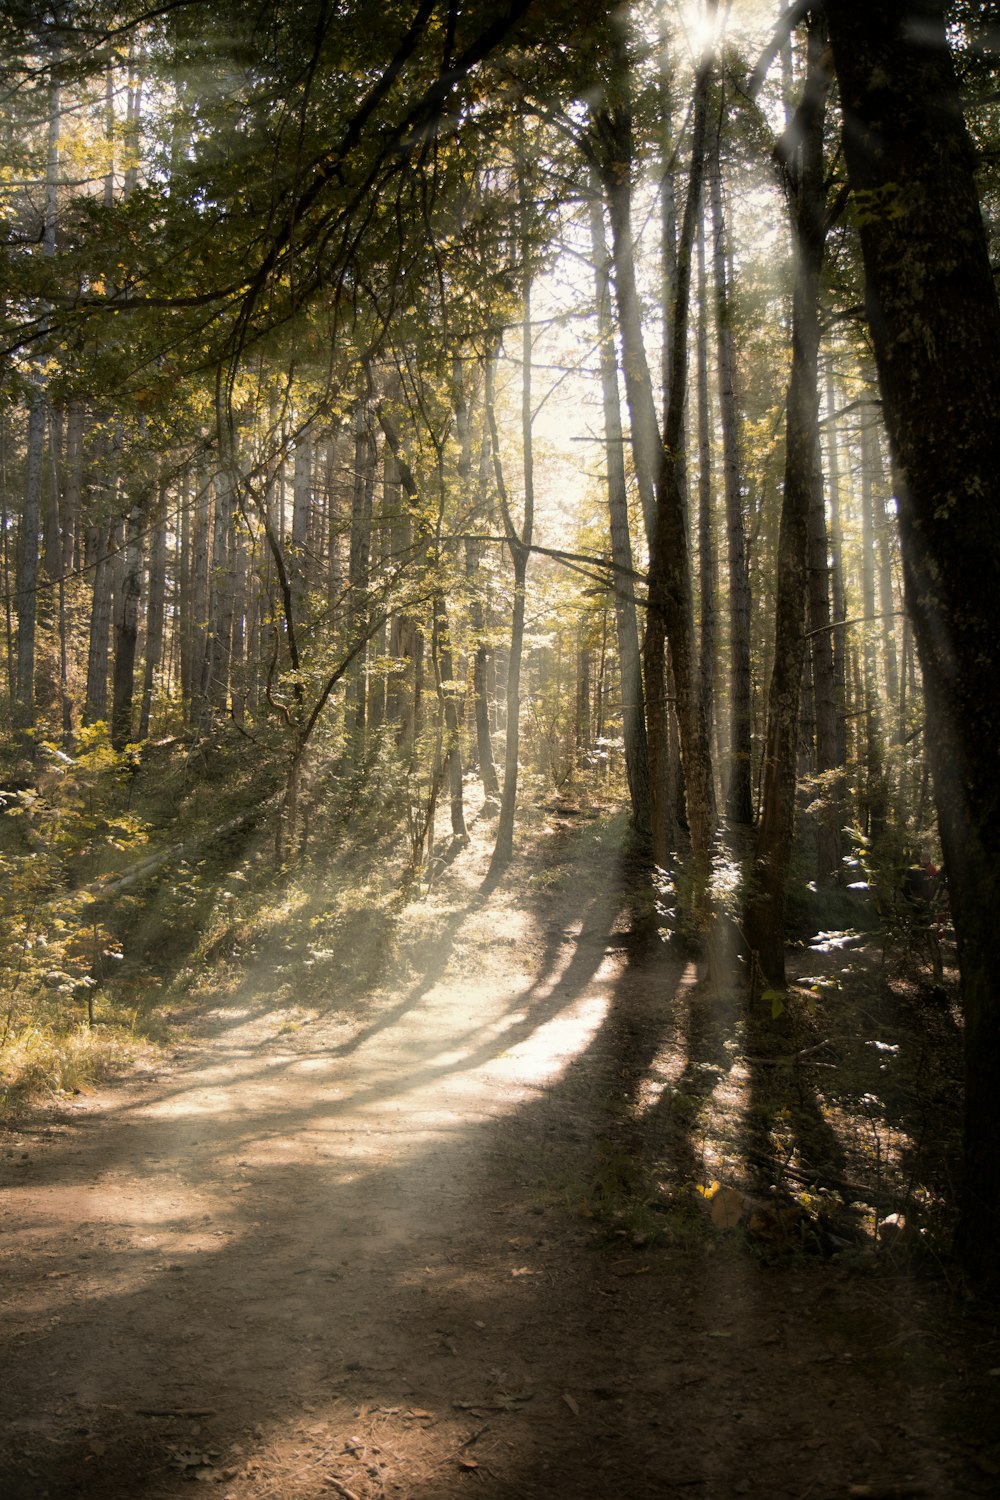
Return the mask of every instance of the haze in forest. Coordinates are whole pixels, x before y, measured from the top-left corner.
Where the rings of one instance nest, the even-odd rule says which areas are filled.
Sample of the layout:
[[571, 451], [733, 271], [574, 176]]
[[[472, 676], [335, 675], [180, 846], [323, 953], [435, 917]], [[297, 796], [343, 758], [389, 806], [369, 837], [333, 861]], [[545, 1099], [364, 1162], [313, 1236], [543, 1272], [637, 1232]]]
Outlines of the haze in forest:
[[[0, 17], [0, 1115], [17, 1214], [11, 1259], [20, 1374], [9, 1392], [13, 1494], [44, 1470], [50, 1493], [135, 1494], [193, 1477], [310, 1496], [325, 1484], [351, 1500], [387, 1491], [393, 1442], [400, 1490], [447, 1499], [466, 1481], [545, 1495], [561, 1462], [580, 1493], [647, 1492], [685, 1429], [681, 1483], [728, 1495], [749, 1454], [732, 1417], [713, 1469], [705, 1414], [728, 1401], [721, 1355], [682, 1379], [650, 1339], [661, 1315], [689, 1341], [720, 1336], [709, 1309], [726, 1304], [778, 1414], [754, 1494], [791, 1481], [779, 1442], [801, 1443], [793, 1364], [759, 1351], [802, 1276], [823, 1362], [854, 1358], [846, 1332], [876, 1318], [892, 1375], [858, 1370], [830, 1472], [830, 1494], [985, 1494], [993, 1458], [957, 1416], [968, 1392], [932, 1398], [934, 1360], [903, 1360], [923, 1322], [987, 1412], [996, 1353], [952, 1318], [954, 1293], [990, 1308], [999, 1223], [999, 621], [998, 51], [987, 8], [961, 1], [632, 0], [178, 3], [8, 4]], [[618, 1334], [640, 1381], [640, 1412], [588, 1448], [553, 1425], [624, 1397], [598, 1374]], [[257, 1435], [247, 1376], [222, 1416], [223, 1320], [245, 1329], [244, 1363], [295, 1374]], [[204, 1326], [205, 1393], [144, 1395], [142, 1383], [182, 1383], [168, 1271], [202, 1264], [178, 1303]], [[95, 1230], [93, 1278], [59, 1301], [76, 1213]], [[68, 1389], [69, 1318], [104, 1351], [91, 1385]], [[530, 1362], [536, 1274], [562, 1310], [559, 1330]], [[480, 1465], [467, 1424], [479, 1406], [512, 1419]], [[328, 1427], [296, 1479], [293, 1424], [321, 1406]], [[418, 1404], [421, 1342], [462, 1363]], [[490, 1332], [497, 1397], [453, 1326]], [[909, 1393], [921, 1418], [910, 1465], [897, 1406]], [[331, 1397], [304, 1354], [316, 1342], [344, 1391]], [[197, 1444], [200, 1404], [227, 1427], [216, 1448]], [[435, 1323], [422, 1321], [419, 1257], [433, 1268]], [[287, 1324], [260, 1313], [268, 1288], [287, 1298]], [[44, 1420], [27, 1409], [51, 1355]], [[128, 1230], [117, 1284], [111, 1224]], [[296, 1262], [320, 1291], [286, 1290]], [[883, 1426], [856, 1425], [885, 1400]]]

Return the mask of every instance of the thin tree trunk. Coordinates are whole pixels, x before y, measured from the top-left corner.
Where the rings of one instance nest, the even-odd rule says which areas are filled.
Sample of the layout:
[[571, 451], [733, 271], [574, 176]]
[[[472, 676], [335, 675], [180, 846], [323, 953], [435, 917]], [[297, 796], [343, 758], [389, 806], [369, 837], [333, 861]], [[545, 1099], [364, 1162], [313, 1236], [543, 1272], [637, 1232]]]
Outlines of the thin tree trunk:
[[[590, 224], [595, 276], [606, 461], [611, 556], [614, 567], [614, 603], [622, 689], [622, 715], [626, 771], [634, 826], [644, 837], [650, 834], [650, 774], [635, 592], [636, 581], [629, 524], [624, 447], [612, 313], [608, 254], [601, 200], [594, 191], [590, 206]], [[660, 678], [662, 687], [662, 638], [659, 644]]]
[[66, 419], [64, 479], [61, 509], [61, 538], [62, 542], [61, 571], [64, 577], [79, 568], [81, 561], [81, 507], [84, 471], [84, 428], [86, 412], [83, 402], [74, 400], [68, 404]]
[[[847, 652], [846, 629], [847, 610], [844, 584], [839, 447], [839, 434], [836, 417], [836, 397], [831, 359], [827, 364], [826, 381], [826, 414], [830, 515], [831, 599], [834, 627], [832, 635], [834, 689], [836, 720], [836, 766], [844, 773], [847, 763]], [[843, 802], [844, 792], [842, 783], [841, 797]]]
[[48, 483], [44, 485], [44, 512], [42, 524], [43, 550], [43, 567], [47, 580], [53, 581], [59, 578], [62, 572], [61, 501], [65, 478], [65, 425], [63, 411], [49, 404], [48, 413], [48, 450], [49, 454]]
[[[644, 346], [632, 248], [630, 170], [632, 162], [631, 112], [625, 104], [595, 117], [596, 156], [609, 208], [625, 381], [637, 481], [650, 540], [649, 610], [644, 660], [647, 665], [646, 693], [651, 706], [646, 720], [650, 773], [653, 855], [658, 864], [669, 859], [672, 814], [666, 804], [667, 785], [662, 771], [669, 762], [669, 746], [654, 743], [665, 722], [655, 710], [660, 672], [659, 640], [668, 640], [676, 699], [688, 817], [692, 837], [694, 906], [702, 918], [706, 913], [714, 807], [710, 747], [698, 680], [682, 456], [683, 424], [687, 371], [687, 330], [692, 246], [703, 178], [708, 66], [702, 66], [696, 81], [690, 180], [683, 224], [678, 246], [676, 298], [673, 309], [673, 366], [669, 376], [670, 403], [663, 442], [659, 438], [652, 384]], [[618, 62], [623, 94], [627, 88], [627, 61], [622, 55]]]
[[248, 692], [248, 640], [253, 639], [248, 627], [252, 616], [252, 582], [246, 525], [241, 517], [235, 517], [231, 535], [233, 588], [233, 605], [230, 668], [232, 715], [235, 722], [241, 724], [245, 721]]
[[[482, 546], [470, 535], [465, 541], [465, 574], [470, 583], [470, 618], [475, 644], [473, 662], [473, 703], [476, 734], [476, 760], [485, 796], [490, 801], [500, 798], [500, 786], [494, 759], [490, 728], [488, 690], [488, 665], [490, 649], [487, 643], [484, 602], [479, 584]], [[458, 462], [459, 480], [465, 502], [473, 505], [470, 521], [470, 531], [486, 519], [488, 488], [489, 436], [484, 434], [478, 482], [474, 487], [472, 473], [472, 436], [470, 406], [461, 359], [456, 357], [453, 366], [452, 386], [459, 450]]]
[[116, 601], [111, 740], [114, 749], [121, 750], [132, 738], [133, 701], [142, 569], [142, 536], [145, 512], [143, 507], [136, 505], [127, 517], [122, 559], [122, 569]]
[[[17, 604], [17, 664], [13, 722], [23, 741], [28, 742], [35, 724], [35, 660], [38, 590], [39, 550], [43, 479], [43, 460], [48, 408], [41, 370], [36, 366], [31, 372], [32, 394], [29, 413], [24, 494], [20, 533]], [[60, 90], [54, 74], [49, 93], [45, 192], [42, 227], [42, 247], [45, 257], [54, 256], [56, 248], [56, 199], [60, 126]]]
[[445, 729], [443, 747], [450, 797], [450, 812], [452, 833], [455, 838], [467, 839], [467, 833], [464, 816], [463, 776], [460, 738], [461, 716], [459, 709], [460, 689], [455, 680], [449, 621], [445, 598], [442, 590], [436, 590], [433, 601], [434, 620], [432, 650], [436, 673], [436, 683]]
[[308, 588], [308, 542], [312, 496], [313, 442], [311, 433], [307, 430], [300, 434], [295, 446], [293, 469], [293, 504], [290, 569], [294, 605], [298, 619], [303, 617]]
[[837, 881], [841, 866], [841, 830], [843, 823], [843, 788], [838, 759], [837, 720], [837, 697], [831, 624], [829, 553], [823, 484], [821, 479], [811, 487], [808, 523], [808, 556], [810, 653], [808, 661], [811, 677], [815, 741], [815, 767], [819, 781], [817, 792], [819, 811], [816, 821], [817, 847], [816, 880], [823, 886]]
[[114, 527], [95, 528], [88, 532], [88, 560], [94, 565], [89, 634], [88, 665], [83, 724], [90, 725], [107, 719], [109, 643], [112, 613], [112, 595], [114, 560], [113, 547]]
[[196, 477], [198, 486], [193, 522], [191, 574], [191, 648], [190, 665], [191, 677], [190, 722], [199, 729], [204, 728], [208, 717], [207, 677], [206, 670], [210, 670], [210, 597], [211, 483], [203, 472]]
[[709, 883], [715, 807], [710, 738], [700, 684], [694, 634], [693, 603], [686, 508], [683, 484], [683, 421], [687, 380], [687, 343], [692, 255], [696, 225], [701, 209], [710, 67], [703, 63], [696, 78], [688, 193], [678, 246], [678, 262], [674, 325], [673, 365], [669, 385], [670, 399], [656, 479], [656, 511], [650, 549], [649, 609], [661, 615], [670, 650], [670, 660], [676, 697], [686, 809], [691, 838], [693, 911], [697, 921], [704, 926], [709, 916]]
[[[372, 511], [377, 451], [366, 406], [360, 406], [355, 417], [355, 463], [348, 578], [350, 593], [348, 612], [349, 635], [352, 639], [359, 633], [367, 608], [365, 597], [369, 581]], [[367, 651], [362, 651], [356, 659], [348, 677], [346, 699], [346, 728], [349, 760], [359, 765], [364, 753], [367, 722]]]
[[743, 508], [738, 409], [735, 384], [736, 373], [729, 288], [727, 241], [718, 128], [714, 131], [710, 186], [714, 243], [713, 251], [719, 400], [725, 483], [729, 596], [730, 662], [730, 756], [726, 795], [726, 812], [730, 823], [748, 826], [753, 822], [751, 673], [750, 648], [751, 598]]
[[696, 234], [699, 303], [695, 337], [696, 355], [696, 382], [698, 413], [698, 561], [700, 604], [699, 633], [699, 672], [704, 720], [708, 737], [712, 740], [715, 705], [714, 696], [716, 564], [712, 513], [711, 415], [709, 399], [708, 364], [708, 304], [705, 247], [705, 215], [702, 201]]
[[862, 621], [861, 626], [865, 729], [865, 828], [869, 838], [878, 839], [884, 834], [888, 802], [886, 772], [884, 763], [877, 648], [880, 623], [876, 620], [875, 495], [877, 433], [874, 428], [877, 413], [869, 406], [862, 414], [861, 441], [862, 483]]
[[16, 695], [16, 668], [13, 603], [15, 592], [15, 583], [11, 561], [11, 517], [9, 505], [9, 480], [8, 467], [10, 438], [9, 417], [7, 409], [0, 409], [0, 533], [2, 544], [7, 702], [12, 710]]
[[[523, 526], [519, 535], [514, 526], [502, 466], [494, 403], [494, 361], [487, 362], [485, 400], [487, 420], [489, 424], [497, 489], [513, 567], [513, 598], [506, 689], [506, 733], [503, 783], [496, 841], [487, 877], [494, 880], [511, 861], [517, 796], [520, 731], [520, 684], [525, 618], [527, 568], [533, 531], [534, 495], [531, 377], [532, 351], [530, 283], [525, 284], [522, 329], [522, 400], [521, 404], [524, 498]], [[521, 186], [522, 206], [526, 195], [522, 163]]]
[[17, 656], [14, 719], [15, 729], [28, 736], [35, 723], [35, 659], [39, 557], [39, 531], [41, 512], [44, 443], [46, 428], [47, 404], [41, 389], [37, 387], [31, 401], [28, 426], [24, 494], [20, 528], [17, 591]]
[[792, 330], [793, 348], [787, 403], [786, 458], [779, 540], [773, 666], [769, 690], [762, 815], [745, 918], [746, 938], [755, 965], [751, 993], [755, 995], [759, 978], [769, 987], [783, 987], [785, 979], [785, 892], [794, 825], [802, 676], [806, 652], [806, 607], [808, 595], [808, 534], [810, 510], [820, 479], [817, 368], [820, 331], [818, 313], [819, 277], [825, 242], [825, 207], [823, 131], [829, 76], [824, 59], [825, 33], [821, 15], [809, 20], [809, 42], [799, 166], [794, 178], [795, 277]]
[[138, 732], [138, 741], [145, 741], [149, 737], [152, 706], [157, 677], [160, 671], [163, 655], [166, 589], [166, 538], [167, 524], [164, 518], [167, 504], [166, 484], [160, 483], [156, 523], [152, 530], [150, 550], [143, 687]]
[[233, 571], [232, 548], [233, 534], [232, 499], [229, 478], [220, 475], [213, 484], [214, 498], [213, 550], [210, 595], [210, 638], [211, 672], [207, 687], [209, 703], [215, 716], [225, 717], [229, 702], [233, 600]]

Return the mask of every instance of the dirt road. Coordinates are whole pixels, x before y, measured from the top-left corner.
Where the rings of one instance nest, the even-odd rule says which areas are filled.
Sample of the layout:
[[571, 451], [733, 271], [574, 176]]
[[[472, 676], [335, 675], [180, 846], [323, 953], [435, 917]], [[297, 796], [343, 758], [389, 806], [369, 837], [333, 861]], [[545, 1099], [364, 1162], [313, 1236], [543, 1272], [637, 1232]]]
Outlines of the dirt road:
[[[183, 1050], [163, 1066], [99, 1094], [42, 1112], [1, 1137], [4, 1352], [0, 1373], [0, 1494], [11, 1500], [182, 1495], [203, 1483], [232, 1498], [527, 1496], [728, 1496], [967, 1495], [996, 1493], [1000, 1465], [985, 1417], [1000, 1385], [986, 1325], [959, 1326], [943, 1289], [878, 1269], [868, 1275], [797, 1256], [766, 1267], [733, 1237], [666, 1219], [663, 1235], [629, 1221], [610, 1229], [597, 1210], [629, 1168], [627, 1108], [640, 1073], [659, 1094], [686, 1069], [725, 1086], [724, 1070], [692, 1052], [692, 1016], [709, 1003], [690, 964], [630, 941], [628, 904], [593, 862], [540, 887], [526, 867], [486, 899], [473, 853], [404, 922], [393, 982], [368, 998], [332, 993], [322, 1015], [272, 1010], [252, 972], [234, 1002], [201, 1018]], [[712, 1140], [689, 1129], [666, 1143], [680, 1178], [711, 1171]]]

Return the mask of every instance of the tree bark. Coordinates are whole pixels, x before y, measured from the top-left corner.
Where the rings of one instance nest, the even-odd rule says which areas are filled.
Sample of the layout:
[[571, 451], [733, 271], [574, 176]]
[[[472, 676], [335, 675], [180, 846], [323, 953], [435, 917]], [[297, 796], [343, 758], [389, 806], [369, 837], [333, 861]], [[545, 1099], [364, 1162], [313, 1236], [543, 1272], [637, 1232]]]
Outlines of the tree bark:
[[[367, 405], [361, 405], [355, 416], [355, 463], [348, 572], [349, 596], [348, 610], [349, 636], [352, 640], [360, 631], [367, 611], [367, 592], [369, 583], [372, 511], [377, 460], [377, 448]], [[355, 660], [348, 677], [346, 699], [346, 728], [349, 759], [359, 765], [364, 753], [367, 723], [367, 651], [362, 651]]]
[[753, 821], [751, 676], [750, 649], [751, 598], [743, 507], [735, 360], [729, 288], [727, 235], [718, 131], [714, 131], [710, 184], [714, 241], [713, 254], [719, 398], [725, 484], [729, 596], [730, 660], [730, 758], [726, 794], [726, 811], [729, 822], [750, 827]]
[[703, 201], [699, 209], [696, 243], [699, 297], [695, 338], [698, 440], [698, 565], [700, 604], [699, 621], [699, 671], [702, 705], [708, 739], [712, 741], [715, 707], [714, 682], [715, 650], [715, 595], [718, 582], [713, 531], [712, 496], [711, 418], [708, 373], [708, 303], [705, 246], [705, 210]]
[[138, 740], [148, 739], [154, 693], [163, 658], [166, 591], [166, 521], [164, 517], [167, 500], [166, 485], [160, 484], [156, 522], [152, 530], [150, 550], [146, 624], [144, 674], [138, 733]]
[[791, 171], [795, 265], [792, 328], [792, 363], [787, 400], [785, 475], [779, 535], [774, 635], [774, 658], [769, 689], [762, 814], [745, 917], [746, 940], [754, 963], [751, 992], [756, 995], [759, 980], [768, 987], [783, 987], [785, 980], [785, 894], [794, 825], [802, 676], [806, 653], [806, 606], [808, 594], [808, 533], [810, 509], [820, 480], [817, 369], [820, 333], [818, 311], [819, 279], [825, 240], [825, 203], [823, 137], [826, 101], [830, 78], [824, 57], [825, 32], [821, 15], [809, 20], [808, 60], [803, 100], [803, 126], [798, 166]]
[[88, 663], [84, 709], [82, 719], [83, 725], [91, 725], [107, 718], [107, 703], [109, 647], [112, 607], [113, 543], [114, 527], [93, 527], [88, 532], [88, 560], [94, 567], [89, 630]]
[[996, 1246], [1000, 1237], [1000, 1113], [995, 1106], [1000, 1059], [1000, 783], [996, 768], [1000, 738], [1000, 423], [1000, 312], [973, 174], [973, 162], [940, 0], [885, 0], [877, 7], [854, 0], [828, 0], [827, 13], [845, 120], [844, 146], [859, 222], [866, 277], [866, 304], [877, 360], [885, 417], [897, 464], [905, 591], [921, 661], [930, 730], [928, 742], [962, 976], [966, 1057], [964, 1194], [957, 1248], [969, 1272], [984, 1280], [997, 1278]]
[[143, 554], [142, 540], [145, 512], [144, 506], [135, 505], [127, 516], [122, 559], [122, 568], [116, 602], [111, 741], [115, 750], [122, 750], [132, 737], [133, 701]]
[[[664, 721], [655, 713], [656, 681], [660, 675], [658, 643], [664, 637], [669, 644], [681, 743], [681, 756], [692, 845], [693, 906], [700, 920], [706, 912], [714, 814], [710, 748], [698, 676], [682, 456], [683, 418], [687, 378], [687, 333], [692, 249], [704, 171], [708, 68], [703, 64], [696, 79], [688, 196], [677, 251], [676, 293], [673, 309], [672, 367], [668, 383], [670, 399], [662, 442], [659, 436], [653, 391], [643, 338], [632, 247], [630, 174], [633, 160], [631, 114], [626, 104], [594, 117], [595, 158], [608, 201], [627, 400], [636, 473], [650, 543], [649, 592], [646, 645], [648, 716], [653, 856], [658, 863], [667, 863], [672, 818], [665, 805], [666, 784], [661, 770], [668, 764], [669, 746], [654, 743]], [[627, 60], [618, 59], [623, 95], [627, 87]]]
[[[513, 840], [518, 782], [520, 731], [520, 684], [525, 620], [526, 576], [533, 530], [534, 492], [531, 375], [532, 349], [530, 283], [525, 284], [522, 329], [522, 397], [521, 401], [524, 511], [520, 535], [514, 526], [502, 467], [496, 419], [493, 384], [494, 361], [487, 363], [485, 403], [490, 432], [497, 488], [513, 569], [513, 595], [506, 689], [506, 717], [504, 773], [496, 840], [487, 878], [494, 881], [513, 858]], [[524, 184], [522, 175], [521, 192], [524, 201]]]
[[862, 489], [862, 619], [861, 627], [864, 703], [865, 747], [865, 773], [863, 803], [863, 827], [869, 839], [877, 840], [884, 834], [888, 807], [886, 772], [884, 763], [878, 663], [879, 623], [876, 618], [875, 492], [877, 435], [875, 428], [877, 413], [870, 407], [862, 412], [861, 427]]
[[595, 192], [590, 205], [591, 240], [593, 249], [604, 428], [611, 555], [614, 566], [614, 602], [621, 678], [624, 749], [633, 825], [640, 834], [648, 837], [651, 826], [650, 803], [650, 775], [635, 590], [633, 555], [629, 523], [625, 458], [611, 301], [610, 278], [602, 202]]
[[[469, 611], [475, 645], [473, 660], [473, 705], [476, 734], [476, 761], [485, 796], [489, 800], [499, 799], [500, 787], [494, 759], [490, 727], [488, 692], [488, 666], [490, 651], [486, 638], [484, 601], [478, 583], [481, 559], [481, 545], [471, 535], [465, 542], [465, 574], [471, 585]], [[472, 438], [470, 404], [461, 360], [456, 357], [453, 367], [453, 398], [459, 447], [458, 467], [460, 484], [467, 502], [473, 505], [470, 521], [473, 528], [486, 517], [488, 488], [487, 475], [489, 435], [485, 433], [478, 482], [474, 484], [472, 473]]]
[[841, 868], [842, 777], [838, 763], [837, 723], [837, 702], [831, 621], [829, 545], [827, 532], [824, 490], [821, 478], [811, 486], [808, 526], [808, 552], [810, 655], [815, 745], [815, 767], [818, 779], [817, 854], [816, 878], [820, 885], [836, 883]]

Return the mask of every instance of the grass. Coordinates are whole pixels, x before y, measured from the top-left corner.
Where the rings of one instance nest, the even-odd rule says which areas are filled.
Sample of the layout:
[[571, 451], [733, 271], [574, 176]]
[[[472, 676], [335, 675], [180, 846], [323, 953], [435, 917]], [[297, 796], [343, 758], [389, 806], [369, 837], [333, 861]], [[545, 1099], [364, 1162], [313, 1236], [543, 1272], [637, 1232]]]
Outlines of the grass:
[[83, 1023], [71, 1031], [42, 1023], [28, 1023], [9, 1035], [0, 1052], [0, 1118], [7, 1118], [20, 1112], [26, 1104], [45, 1098], [60, 1098], [86, 1092], [128, 1069], [140, 1055], [149, 1051], [150, 1043], [127, 1028], [119, 1025], [91, 1027]]

